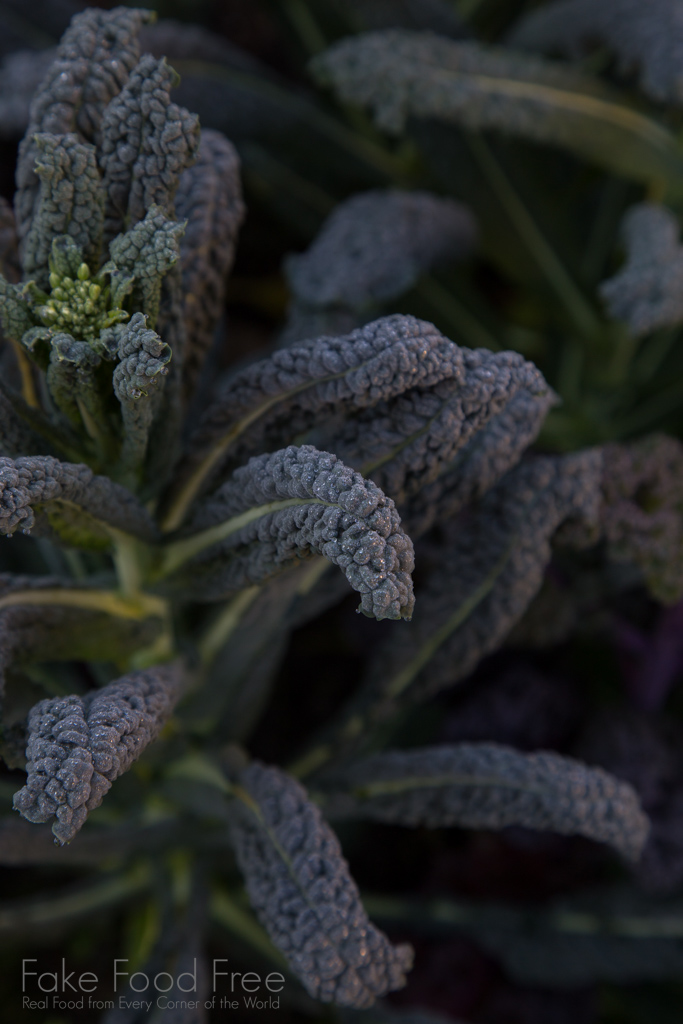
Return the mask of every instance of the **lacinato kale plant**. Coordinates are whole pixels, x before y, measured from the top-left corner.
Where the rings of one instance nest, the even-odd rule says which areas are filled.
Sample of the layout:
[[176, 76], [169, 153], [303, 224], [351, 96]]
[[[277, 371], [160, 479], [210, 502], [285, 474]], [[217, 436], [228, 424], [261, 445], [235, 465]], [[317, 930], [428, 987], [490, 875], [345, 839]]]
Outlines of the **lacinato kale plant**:
[[[157, 19], [152, 10], [45, 0], [33, 14], [11, 0], [0, 14], [1, 144], [18, 143], [15, 178], [0, 206], [0, 863], [25, 869], [0, 911], [0, 931], [84, 961], [100, 943], [103, 962], [126, 964], [83, 1009], [106, 1024], [220, 1020], [226, 963], [255, 963], [281, 980], [277, 1003], [248, 1002], [245, 980], [232, 1013], [284, 1006], [292, 1020], [439, 1021], [550, 1023], [565, 1005], [576, 1024], [665, 1023], [683, 1009], [683, 763], [680, 756], [683, 580], [683, 248], [679, 237], [683, 200], [683, 20], [676, 0], [525, 3], [508, 0], [261, 3], [238, 10], [265, 34], [255, 56], [229, 42], [230, 5], [206, 5], [204, 26]], [[443, 932], [477, 967], [460, 971], [434, 951]], [[172, 979], [138, 1006], [138, 976]], [[57, 1001], [48, 1022], [67, 1021]], [[625, 984], [641, 985], [631, 1007]]]

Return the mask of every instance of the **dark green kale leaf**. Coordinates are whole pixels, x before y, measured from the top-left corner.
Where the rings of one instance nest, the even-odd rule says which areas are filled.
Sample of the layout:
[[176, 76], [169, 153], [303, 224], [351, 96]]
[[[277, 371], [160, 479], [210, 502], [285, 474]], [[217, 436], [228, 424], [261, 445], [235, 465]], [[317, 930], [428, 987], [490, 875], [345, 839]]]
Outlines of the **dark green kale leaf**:
[[578, 761], [547, 751], [527, 754], [496, 743], [462, 744], [450, 746], [429, 747], [375, 754], [349, 765], [335, 782], [340, 789], [324, 799], [327, 813], [399, 824], [435, 828], [454, 826], [477, 829], [501, 829], [512, 825], [564, 834], [578, 834], [611, 845], [627, 859], [638, 860], [648, 837], [649, 822], [632, 787], [599, 768], [591, 768]]
[[336, 837], [299, 783], [280, 770], [254, 762], [240, 774], [236, 800], [230, 803], [232, 841], [252, 905], [276, 946], [281, 949], [309, 993], [322, 1001], [355, 1008], [371, 1007], [376, 998], [405, 985], [405, 973], [412, 965], [412, 949], [409, 945], [392, 946], [385, 935], [370, 923]]
[[56, 816], [52, 831], [60, 843], [70, 842], [83, 825], [89, 812], [99, 806], [104, 796], [119, 775], [123, 774], [157, 736], [170, 716], [181, 692], [182, 676], [179, 666], [175, 664], [132, 673], [84, 697], [72, 696], [41, 701], [30, 712], [28, 727], [27, 765], [28, 775], [26, 785], [15, 794], [14, 806], [28, 821], [45, 822]]
[[292, 447], [251, 459], [199, 507], [185, 538], [168, 544], [159, 575], [169, 577], [168, 584], [200, 600], [219, 600], [249, 585], [262, 582], [309, 554], [321, 554], [341, 568], [353, 588], [361, 594], [360, 610], [377, 618], [410, 618], [414, 602], [411, 576], [415, 558], [411, 541], [401, 529], [395, 506], [372, 481], [367, 481], [332, 455], [309, 446]]

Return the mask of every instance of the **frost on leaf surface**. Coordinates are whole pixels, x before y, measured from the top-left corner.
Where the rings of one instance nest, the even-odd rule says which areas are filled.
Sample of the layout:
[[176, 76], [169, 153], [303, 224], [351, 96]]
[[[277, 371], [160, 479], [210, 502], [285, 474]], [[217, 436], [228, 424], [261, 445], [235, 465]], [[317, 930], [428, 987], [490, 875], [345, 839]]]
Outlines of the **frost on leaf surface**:
[[18, 228], [21, 239], [27, 233], [32, 219], [38, 184], [34, 169], [36, 158], [35, 134], [41, 132], [57, 135], [73, 132], [84, 142], [97, 144], [103, 111], [113, 97], [119, 93], [139, 58], [138, 33], [142, 25], [153, 17], [151, 12], [141, 9], [118, 7], [110, 11], [89, 9], [75, 16], [57, 48], [56, 58], [48, 70], [31, 104], [29, 127], [20, 148], [17, 169], [17, 195], [15, 201]]
[[675, 214], [667, 208], [655, 203], [644, 202], [630, 208], [623, 219], [621, 232], [627, 255], [626, 263], [616, 275], [601, 285], [600, 293], [611, 315], [616, 319], [625, 321], [633, 335], [640, 336], [660, 327], [675, 326], [683, 322], [683, 248], [679, 241], [679, 224]]
[[517, 24], [507, 38], [507, 43], [512, 46], [535, 51], [560, 52], [576, 59], [597, 42], [605, 44], [617, 54], [622, 74], [631, 74], [638, 70], [641, 89], [653, 99], [678, 105], [683, 104], [683, 6], [676, 0], [558, 0], [531, 12]]
[[55, 135], [40, 133], [33, 136], [36, 149], [36, 173], [40, 180], [39, 194], [32, 223], [23, 244], [22, 261], [25, 277], [32, 279], [42, 288], [48, 288], [50, 273], [49, 263], [54, 237], [67, 235], [80, 250], [81, 260], [94, 267], [98, 266], [104, 211], [104, 195], [97, 166], [95, 146], [81, 143], [76, 134]]
[[323, 442], [346, 463], [371, 476], [380, 487], [400, 505], [411, 535], [420, 533], [437, 518], [445, 520], [471, 499], [478, 497], [509, 469], [535, 437], [548, 408], [555, 402], [555, 396], [536, 367], [514, 352], [495, 353], [459, 348], [462, 372], [429, 388], [417, 387], [348, 418], [333, 432], [324, 435]]
[[542, 584], [544, 570], [551, 557], [550, 540], [563, 522], [575, 520], [593, 525], [599, 520], [601, 456], [598, 450], [560, 457], [538, 457], [511, 470], [472, 511], [422, 589], [410, 627], [392, 635], [390, 643], [380, 649], [370, 669], [369, 684], [390, 701], [404, 694], [410, 699], [421, 699], [467, 676], [485, 655], [496, 649], [523, 614]]
[[213, 342], [216, 329], [223, 311], [227, 277], [232, 267], [239, 229], [246, 212], [242, 197], [239, 157], [233, 145], [218, 131], [203, 128], [196, 162], [181, 174], [175, 203], [177, 220], [187, 222], [181, 244], [180, 264], [182, 275], [184, 314], [188, 344], [183, 367], [183, 379], [186, 398], [194, 392], [203, 362]]
[[396, 315], [379, 319], [342, 337], [320, 337], [276, 352], [233, 376], [209, 409], [191, 441], [190, 457], [182, 472], [184, 476], [199, 474], [193, 494], [198, 492], [218, 467], [238, 464], [256, 452], [281, 447], [314, 425], [319, 426], [335, 415], [375, 405], [414, 386], [428, 386], [462, 373], [459, 348], [442, 335], [433, 325], [410, 316]]
[[[393, 29], [343, 39], [312, 60], [311, 69], [321, 85], [331, 87], [340, 101], [370, 109], [379, 127], [394, 134], [402, 133], [410, 117], [450, 122], [469, 130], [497, 130], [505, 134], [572, 150], [583, 158], [648, 182], [655, 173], [669, 175], [680, 160], [673, 137], [636, 111], [625, 117], [620, 96], [595, 78], [568, 65], [518, 51], [450, 40], [428, 32], [411, 32]], [[638, 144], [640, 133], [659, 136], [658, 151]]]
[[376, 753], [347, 767], [340, 780], [348, 793], [331, 794], [330, 814], [336, 803], [339, 813], [391, 823], [436, 828], [451, 826], [478, 829], [500, 829], [512, 825], [564, 834], [578, 834], [612, 846], [628, 859], [637, 860], [646, 842], [649, 824], [633, 788], [603, 770], [551, 752], [524, 753], [496, 743], [465, 744]]
[[315, 241], [304, 254], [287, 258], [286, 270], [290, 287], [297, 301], [309, 306], [345, 306], [359, 310], [397, 297], [413, 285], [421, 273], [446, 260], [462, 258], [471, 250], [475, 237], [475, 224], [472, 216], [466, 208], [453, 200], [418, 191], [375, 190], [356, 195], [337, 206], [325, 223]]
[[559, 400], [535, 366], [513, 352], [491, 353], [484, 349], [464, 350], [465, 378], [462, 393], [453, 395], [456, 415], [463, 416], [462, 442], [451, 456], [445, 443], [442, 457], [435, 462], [436, 473], [430, 475], [400, 508], [410, 536], [420, 536], [436, 522], [446, 521], [456, 515], [469, 503], [481, 497], [517, 464], [523, 453], [536, 439], [548, 412]]
[[135, 313], [128, 323], [119, 329], [118, 351], [119, 361], [113, 373], [113, 389], [121, 407], [124, 435], [121, 462], [132, 484], [137, 484], [143, 469], [152, 423], [159, 406], [159, 399], [172, 354], [170, 349], [153, 330], [146, 327], [146, 317], [140, 313]]
[[305, 445], [253, 458], [199, 507], [188, 531], [189, 537], [176, 543], [199, 553], [172, 581], [199, 599], [218, 600], [241, 588], [267, 579], [301, 558], [313, 553], [321, 554], [340, 567], [354, 589], [361, 594], [360, 610], [377, 618], [410, 618], [414, 601], [411, 574], [415, 562], [412, 543], [402, 530], [394, 503], [373, 483], [339, 461], [336, 456]]
[[0, 458], [0, 533], [11, 535], [18, 529], [29, 531], [34, 528], [41, 534], [55, 532], [77, 546], [109, 546], [108, 527], [150, 540], [155, 537], [154, 524], [145, 509], [129, 491], [104, 476], [96, 476], [86, 465], [65, 463], [48, 456]]
[[149, 743], [156, 738], [170, 715], [180, 694], [181, 674], [177, 664], [132, 673], [85, 697], [73, 696], [51, 698], [40, 702], [30, 711], [26, 785], [14, 796], [14, 806], [30, 822], [45, 822], [56, 816], [52, 831], [60, 842], [70, 842], [85, 822], [88, 812], [98, 807], [113, 781], [127, 770]]
[[405, 973], [412, 965], [412, 949], [406, 945], [394, 946], [368, 919], [336, 837], [302, 787], [282, 771], [254, 762], [239, 777], [244, 793], [230, 804], [232, 841], [252, 905], [276, 946], [281, 949], [309, 993], [316, 999], [358, 1009], [371, 1006], [377, 998], [405, 985]]
[[198, 118], [170, 100], [170, 91], [177, 78], [173, 70], [166, 62], [145, 54], [132, 72], [124, 88], [106, 109], [102, 121], [99, 159], [107, 198], [105, 236], [108, 240], [144, 218], [146, 211], [154, 204], [173, 216], [175, 194], [180, 175], [194, 161], [199, 145], [199, 131]]

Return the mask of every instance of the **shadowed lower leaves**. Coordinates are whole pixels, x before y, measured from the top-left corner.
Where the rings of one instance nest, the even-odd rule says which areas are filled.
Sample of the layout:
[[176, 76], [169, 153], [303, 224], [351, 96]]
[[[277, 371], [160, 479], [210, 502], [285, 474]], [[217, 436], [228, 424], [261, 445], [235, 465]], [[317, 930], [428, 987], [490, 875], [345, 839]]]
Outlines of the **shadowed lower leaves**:
[[564, 834], [578, 834], [610, 845], [629, 860], [639, 860], [650, 827], [634, 789], [599, 768], [591, 768], [578, 761], [549, 752], [526, 754], [498, 744], [483, 743], [421, 748], [380, 753], [349, 765], [335, 781], [339, 791], [325, 794], [323, 805], [330, 816], [357, 817], [411, 826], [499, 829], [512, 825]]
[[283, 772], [254, 762], [241, 773], [235, 799], [230, 805], [232, 841], [252, 904], [276, 946], [281, 949], [309, 993], [322, 1001], [357, 1008], [370, 1007], [376, 998], [405, 984], [404, 974], [412, 964], [412, 949], [406, 945], [392, 947], [385, 935], [369, 922], [336, 837], [299, 784]]

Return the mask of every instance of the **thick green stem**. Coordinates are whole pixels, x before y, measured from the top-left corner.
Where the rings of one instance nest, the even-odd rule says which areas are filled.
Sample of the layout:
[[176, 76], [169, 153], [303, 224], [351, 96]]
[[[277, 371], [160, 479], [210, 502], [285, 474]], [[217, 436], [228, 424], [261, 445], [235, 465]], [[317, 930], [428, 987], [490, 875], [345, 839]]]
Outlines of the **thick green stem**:
[[470, 146], [484, 174], [526, 247], [582, 337], [592, 339], [599, 333], [600, 323], [597, 316], [556, 255], [554, 249], [547, 241], [526, 208], [484, 139], [471, 133], [468, 137]]
[[[201, 665], [207, 667], [212, 663], [219, 651], [230, 638], [239, 625], [244, 614], [254, 601], [261, 590], [260, 586], [256, 585], [245, 589], [229, 602], [224, 607], [197, 643]], [[325, 561], [325, 565], [330, 564]]]
[[123, 598], [115, 591], [92, 589], [45, 588], [39, 589], [16, 590], [0, 598], [0, 609], [20, 605], [45, 605], [73, 607], [93, 611], [102, 611], [118, 617], [130, 619], [142, 619], [154, 616], [164, 617], [167, 611], [167, 604], [163, 599], [147, 594], [140, 593], [133, 599], [128, 600]]

